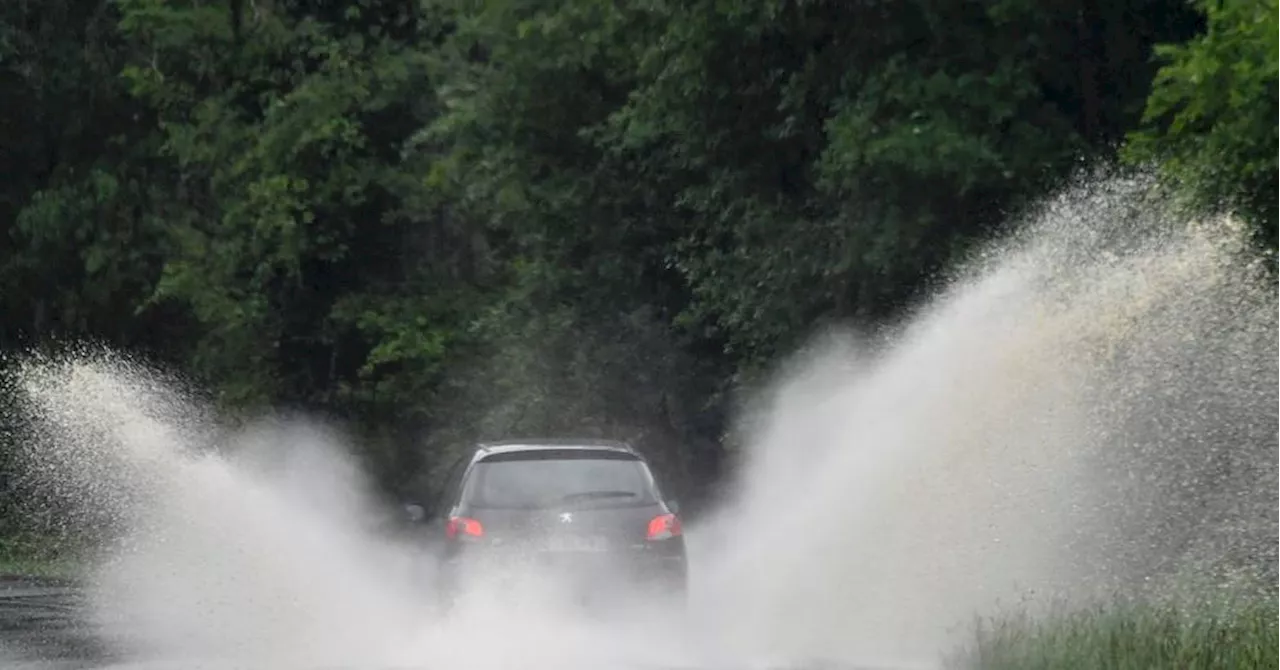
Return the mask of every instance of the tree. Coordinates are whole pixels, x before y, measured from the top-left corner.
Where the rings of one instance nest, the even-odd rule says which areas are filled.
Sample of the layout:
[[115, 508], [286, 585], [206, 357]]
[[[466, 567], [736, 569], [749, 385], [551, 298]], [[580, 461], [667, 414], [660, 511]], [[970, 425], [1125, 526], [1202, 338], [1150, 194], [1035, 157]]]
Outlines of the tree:
[[[59, 0], [52, 5], [17, 2], [0, 9], [0, 97], [5, 166], [22, 177], [0, 186], [0, 275], [6, 282], [3, 344], [61, 333], [159, 353], [216, 390], [227, 407], [293, 406], [357, 423], [377, 474], [394, 487], [461, 441], [523, 433], [607, 434], [635, 439], [671, 474], [702, 483], [715, 476], [727, 410], [751, 379], [826, 321], [890, 319], [932, 288], [972, 243], [998, 233], [1009, 215], [1073, 172], [1080, 161], [1109, 160], [1148, 102], [1152, 44], [1187, 41], [1201, 19], [1179, 0], [1092, 0], [882, 3], [827, 0], [694, 0], [690, 2], [363, 0], [357, 2], [201, 0]], [[1159, 128], [1153, 148], [1203, 147], [1206, 136], [1246, 158], [1236, 175], [1254, 175], [1253, 132], [1274, 131], [1227, 108]], [[1147, 123], [1165, 124], [1161, 110], [1186, 111], [1166, 93], [1152, 94]], [[1213, 49], [1257, 48], [1262, 32], [1246, 40], [1206, 35]], [[1267, 184], [1200, 180], [1207, 195], [1230, 183], [1251, 194]], [[1245, 86], [1268, 86], [1261, 70], [1231, 71]], [[1244, 25], [1240, 9], [1223, 10], [1215, 25]]]
[[1277, 3], [1273, 0], [1201, 0], [1195, 4], [1206, 18], [1205, 32], [1183, 43], [1165, 43], [1156, 48], [1156, 56], [1163, 64], [1154, 81], [1141, 128], [1131, 134], [1126, 156], [1133, 161], [1161, 160], [1166, 174], [1189, 189], [1200, 206], [1234, 207], [1254, 224], [1259, 242], [1273, 252], [1277, 243], [1277, 178], [1277, 151], [1280, 146], [1276, 119], [1280, 50], [1278, 46]]
[[163, 257], [163, 205], [150, 185], [156, 169], [147, 140], [153, 119], [129, 97], [117, 74], [125, 59], [124, 45], [114, 29], [118, 17], [109, 4], [98, 0], [67, 0], [58, 2], [6, 2], [0, 12], [0, 171], [7, 176], [0, 188], [0, 278], [6, 289], [0, 299], [6, 317], [0, 325], [0, 347], [31, 346], [88, 336], [114, 345], [135, 344], [173, 362], [178, 352], [167, 344], [185, 336], [182, 315], [143, 306], [155, 285]]

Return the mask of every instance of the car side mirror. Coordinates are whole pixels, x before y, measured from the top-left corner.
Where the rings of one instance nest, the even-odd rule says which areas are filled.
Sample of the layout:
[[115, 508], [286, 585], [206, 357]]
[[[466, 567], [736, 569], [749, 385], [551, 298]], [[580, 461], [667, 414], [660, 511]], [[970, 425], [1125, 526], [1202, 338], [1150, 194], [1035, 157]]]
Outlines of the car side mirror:
[[666, 501], [666, 505], [670, 511], [674, 514], [679, 514], [680, 510], [680, 505], [678, 500], [673, 499]]
[[426, 518], [426, 509], [421, 505], [414, 503], [404, 504], [404, 510], [406, 517], [410, 523], [420, 523]]

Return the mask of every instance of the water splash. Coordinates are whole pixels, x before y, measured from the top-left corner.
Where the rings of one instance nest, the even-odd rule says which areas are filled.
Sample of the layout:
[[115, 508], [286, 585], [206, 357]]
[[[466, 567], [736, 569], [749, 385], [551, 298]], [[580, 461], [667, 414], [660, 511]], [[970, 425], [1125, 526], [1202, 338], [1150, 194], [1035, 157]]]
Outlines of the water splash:
[[1230, 218], [1172, 224], [1144, 181], [1115, 180], [1081, 187], [1045, 204], [1019, 237], [988, 249], [882, 348], [834, 333], [786, 367], [760, 407], [746, 445], [750, 468], [736, 502], [725, 514], [724, 541], [714, 559], [715, 610], [739, 613], [723, 620], [734, 644], [793, 654], [803, 650], [830, 657], [927, 658], [958, 641], [970, 616], [1004, 607], [1030, 610], [1122, 594], [1165, 593], [1199, 580], [1217, 585], [1232, 576], [1252, 585], [1276, 583], [1277, 315], [1274, 285], [1244, 243], [1244, 234]]
[[230, 429], [209, 421], [185, 422], [183, 418], [207, 415], [146, 368], [110, 353], [53, 362], [35, 361], [21, 370], [31, 465], [63, 506], [64, 514], [87, 530], [105, 521], [103, 554], [88, 576], [90, 619], [127, 667], [227, 667], [314, 668], [319, 667], [592, 668], [651, 660], [669, 666], [673, 645], [654, 647], [634, 627], [665, 634], [665, 625], [637, 602], [605, 622], [586, 618], [554, 598], [555, 585], [533, 585], [521, 592], [476, 589], [447, 620], [440, 619], [430, 586], [432, 566], [419, 547], [381, 532], [383, 513], [340, 436], [306, 420], [271, 418]]
[[829, 332], [779, 370], [776, 383], [742, 414], [745, 465], [734, 500], [691, 535], [693, 594], [688, 616], [677, 619], [632, 602], [606, 619], [592, 619], [511, 593], [480, 593], [452, 619], [437, 618], [416, 552], [371, 530], [377, 511], [367, 483], [348, 458], [341, 436], [306, 422], [273, 420], [229, 431], [165, 379], [114, 354], [29, 363], [20, 372], [32, 468], [72, 515], [115, 530], [90, 579], [94, 618], [131, 663], [216, 659], [271, 668], [345, 665], [453, 668], [695, 667], [807, 658], [930, 663], [957, 642], [969, 617], [1004, 606], [1078, 603], [1120, 592], [1163, 591], [1200, 581], [1274, 584], [1276, 557], [1277, 332], [1275, 291], [1229, 218], [1176, 224], [1142, 180], [1087, 184], [1045, 204], [1018, 236], [978, 253], [950, 285], [884, 343]]

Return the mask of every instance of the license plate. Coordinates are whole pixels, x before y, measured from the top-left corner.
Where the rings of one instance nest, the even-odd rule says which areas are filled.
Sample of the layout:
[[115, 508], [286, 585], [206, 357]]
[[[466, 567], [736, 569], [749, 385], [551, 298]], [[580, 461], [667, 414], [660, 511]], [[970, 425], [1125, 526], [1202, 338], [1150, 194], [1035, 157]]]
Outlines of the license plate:
[[607, 550], [607, 544], [603, 537], [583, 536], [563, 536], [549, 538], [548, 550], [559, 552], [603, 552]]

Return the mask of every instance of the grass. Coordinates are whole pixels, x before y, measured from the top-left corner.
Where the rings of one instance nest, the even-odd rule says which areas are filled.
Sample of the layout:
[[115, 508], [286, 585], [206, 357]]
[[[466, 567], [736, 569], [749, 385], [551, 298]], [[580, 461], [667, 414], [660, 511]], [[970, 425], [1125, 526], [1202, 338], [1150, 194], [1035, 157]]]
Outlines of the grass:
[[957, 666], [979, 670], [1070, 670], [1100, 668], [1123, 670], [1146, 670], [1156, 668], [1187, 670], [1276, 668], [1280, 665], [1280, 641], [1275, 594], [1248, 600], [1194, 606], [1162, 604], [1129, 603], [1054, 614], [1041, 618], [1018, 616], [983, 621], [975, 627], [972, 646], [959, 655]]

